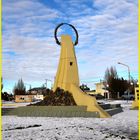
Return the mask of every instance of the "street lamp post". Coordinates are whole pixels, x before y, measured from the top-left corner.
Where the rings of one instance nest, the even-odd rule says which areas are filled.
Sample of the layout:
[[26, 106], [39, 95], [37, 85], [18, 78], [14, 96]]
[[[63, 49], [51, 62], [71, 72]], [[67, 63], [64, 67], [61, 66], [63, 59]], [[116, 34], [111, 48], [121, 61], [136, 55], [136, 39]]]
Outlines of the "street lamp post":
[[[107, 99], [109, 99], [109, 92], [107, 92]], [[107, 84], [106, 87], [109, 88], [109, 84]]]
[[117, 63], [127, 67], [128, 69], [128, 75], [129, 85], [130, 83], [130, 70], [129, 66], [123, 63], [119, 62]]
[[[119, 64], [127, 67], [128, 71], [128, 75], [129, 87], [130, 85], [130, 70], [129, 66], [123, 63], [119, 62], [117, 63]], [[128, 95], [127, 101], [128, 103], [129, 94], [128, 92], [127, 96]]]

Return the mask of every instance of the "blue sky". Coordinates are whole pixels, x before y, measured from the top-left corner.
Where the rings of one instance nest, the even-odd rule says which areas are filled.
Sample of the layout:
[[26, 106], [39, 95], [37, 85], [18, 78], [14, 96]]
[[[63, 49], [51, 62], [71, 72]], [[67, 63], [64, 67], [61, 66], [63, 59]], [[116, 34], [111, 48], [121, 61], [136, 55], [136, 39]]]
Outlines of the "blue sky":
[[[130, 66], [131, 74], [136, 80], [138, 76], [138, 33], [137, 29], [138, 7], [137, 0], [116, 0], [118, 1], [110, 0], [70, 0], [66, 1], [62, 0], [7, 0], [3, 0], [2, 6], [2, 25], [3, 23], [2, 35], [3, 47], [2, 52], [3, 58], [2, 62], [3, 76], [4, 87], [3, 91], [12, 91], [14, 85], [20, 77], [22, 78], [26, 84], [28, 89], [30, 83], [33, 86], [40, 86], [45, 83], [45, 79], [49, 79], [53, 81], [57, 70], [60, 52], [60, 47], [56, 44], [53, 36], [55, 27], [62, 22], [66, 22], [75, 26], [79, 34], [79, 44], [75, 47], [79, 70], [79, 75], [81, 83], [85, 82], [89, 86], [93, 88], [95, 83], [104, 78], [104, 73], [107, 67], [115, 66], [118, 72], [119, 77], [123, 77], [127, 79], [128, 76], [126, 67], [116, 64], [119, 61]], [[59, 34], [67, 32], [74, 37], [72, 31], [66, 26], [60, 29]]]

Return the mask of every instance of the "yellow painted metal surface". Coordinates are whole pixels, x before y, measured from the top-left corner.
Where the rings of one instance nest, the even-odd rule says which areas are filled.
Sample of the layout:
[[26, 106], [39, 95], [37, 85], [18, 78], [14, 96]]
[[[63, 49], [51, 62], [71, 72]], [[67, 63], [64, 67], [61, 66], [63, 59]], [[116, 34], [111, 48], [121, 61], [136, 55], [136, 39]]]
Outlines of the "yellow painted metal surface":
[[75, 53], [74, 47], [70, 36], [66, 35], [62, 35], [61, 40], [61, 51], [59, 64], [56, 77], [54, 85], [54, 90], [58, 87], [59, 87], [65, 90], [69, 90], [72, 83], [78, 86], [79, 86], [79, 79], [78, 74], [77, 63]]
[[138, 108], [139, 106], [139, 88], [137, 86], [135, 89], [135, 99], [132, 103], [132, 108]]
[[77, 62], [74, 48], [71, 37], [68, 35], [62, 35], [61, 38], [61, 51], [59, 64], [57, 72], [53, 89], [55, 91], [57, 87], [59, 87], [64, 90], [67, 91], [71, 92], [77, 105], [81, 105], [87, 106], [87, 111], [96, 111], [100, 113], [100, 117], [104, 118], [109, 117], [111, 116], [99, 106], [95, 98], [96, 97], [92, 97], [83, 92], [79, 87], [79, 79]]

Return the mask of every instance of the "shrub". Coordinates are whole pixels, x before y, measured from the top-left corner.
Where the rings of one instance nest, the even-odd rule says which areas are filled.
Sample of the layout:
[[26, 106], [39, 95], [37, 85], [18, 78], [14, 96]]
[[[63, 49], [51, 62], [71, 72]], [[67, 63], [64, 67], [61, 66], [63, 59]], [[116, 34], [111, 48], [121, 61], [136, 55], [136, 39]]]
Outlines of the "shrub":
[[76, 105], [76, 104], [72, 95], [72, 94], [67, 91], [62, 90], [64, 89], [57, 88], [55, 92], [54, 92], [51, 90], [48, 92], [44, 99], [44, 100], [41, 101], [35, 104], [32, 105], [46, 106], [44, 105], [49, 106], [64, 106], [62, 105], [67, 106], [71, 106]]

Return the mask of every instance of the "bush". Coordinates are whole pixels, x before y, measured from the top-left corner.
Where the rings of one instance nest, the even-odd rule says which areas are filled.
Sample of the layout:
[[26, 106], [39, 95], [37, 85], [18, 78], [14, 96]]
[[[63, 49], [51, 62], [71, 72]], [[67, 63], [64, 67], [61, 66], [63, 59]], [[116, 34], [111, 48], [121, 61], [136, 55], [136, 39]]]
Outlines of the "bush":
[[62, 105], [67, 106], [71, 106], [76, 105], [76, 104], [72, 95], [72, 94], [67, 91], [65, 91], [59, 88], [58, 87], [54, 93], [51, 89], [44, 98], [45, 99], [35, 104], [32, 105], [45, 106], [64, 106]]
[[7, 94], [9, 93], [6, 92], [2, 93], [2, 100], [9, 101], [10, 101], [14, 100], [14, 96], [11, 94]]

